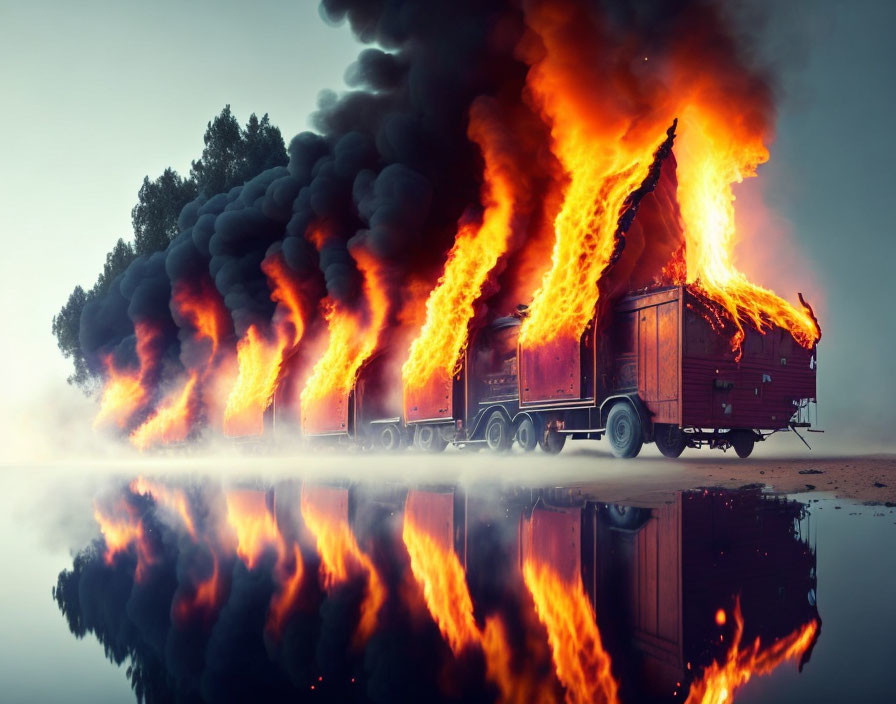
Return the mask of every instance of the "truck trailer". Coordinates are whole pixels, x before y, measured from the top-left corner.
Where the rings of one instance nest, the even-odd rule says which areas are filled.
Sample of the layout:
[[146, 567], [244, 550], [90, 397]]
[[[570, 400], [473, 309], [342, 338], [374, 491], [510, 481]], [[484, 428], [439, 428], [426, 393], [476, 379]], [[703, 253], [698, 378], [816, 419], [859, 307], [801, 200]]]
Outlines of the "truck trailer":
[[808, 350], [796, 342], [789, 331], [775, 326], [760, 330], [744, 322], [742, 343], [734, 346], [736, 328], [717, 305], [689, 286], [669, 286], [623, 297], [599, 325], [593, 320], [579, 340], [561, 338], [533, 349], [524, 349], [517, 343], [521, 317], [501, 317], [474, 334], [457, 373], [444, 386], [434, 385], [423, 395], [417, 393], [403, 415], [418, 448], [437, 452], [451, 443], [463, 448], [507, 451], [515, 441], [524, 452], [540, 447], [548, 453], [559, 453], [567, 439], [601, 439], [605, 434], [616, 457], [636, 457], [645, 442], [654, 442], [663, 455], [676, 458], [687, 447], [733, 448], [740, 458], [749, 456], [755, 443], [776, 432], [808, 427], [810, 405], [816, 401], [816, 346]]

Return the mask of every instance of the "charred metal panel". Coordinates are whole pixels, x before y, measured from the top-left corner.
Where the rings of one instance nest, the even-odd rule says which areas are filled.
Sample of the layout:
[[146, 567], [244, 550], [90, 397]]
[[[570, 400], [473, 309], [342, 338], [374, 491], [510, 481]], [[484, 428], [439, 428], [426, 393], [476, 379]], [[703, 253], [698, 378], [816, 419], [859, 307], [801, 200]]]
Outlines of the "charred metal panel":
[[569, 583], [574, 583], [581, 578], [581, 558], [582, 546], [581, 535], [582, 509], [577, 507], [554, 508], [539, 504], [533, 508], [532, 512], [528, 519], [524, 514], [520, 520], [520, 552], [521, 562], [531, 559], [540, 564], [548, 564], [558, 576]]
[[509, 319], [512, 323], [497, 327], [493, 325], [477, 332], [467, 350], [465, 369], [469, 372], [468, 379], [469, 385], [467, 393], [467, 419], [472, 418], [479, 403], [498, 403], [517, 400], [518, 386], [518, 377], [517, 342], [519, 331], [519, 322], [514, 319]]
[[350, 400], [349, 395], [336, 392], [332, 392], [322, 399], [309, 405], [309, 408], [302, 408], [302, 433], [309, 436], [345, 433], [349, 432], [349, 424]]
[[621, 312], [639, 310], [654, 305], [659, 305], [666, 302], [675, 301], [679, 299], [681, 289], [680, 285], [675, 287], [663, 288], [649, 293], [629, 296], [620, 301], [616, 306], [616, 311]]
[[606, 357], [612, 361], [609, 379], [605, 380], [603, 385], [606, 395], [618, 392], [638, 389], [638, 357], [637, 353], [638, 337], [638, 324], [639, 318], [638, 311], [627, 311], [615, 315], [613, 325], [606, 331], [605, 335], [608, 339], [606, 350]]
[[571, 337], [560, 337], [546, 344], [531, 348], [519, 347], [520, 400], [522, 404], [532, 404], [556, 401], [575, 400], [581, 398], [581, 352], [579, 340]]
[[760, 331], [746, 325], [741, 358], [737, 359], [731, 347], [733, 326], [719, 322], [696, 305], [688, 305], [684, 312], [682, 371], [682, 423], [687, 426], [724, 429], [728, 428], [777, 429], [786, 428], [799, 400], [816, 398], [816, 373], [813, 360], [814, 352], [801, 347], [786, 330], [777, 327]]
[[404, 391], [404, 399], [405, 417], [408, 422], [442, 419], [451, 419], [453, 415], [452, 391], [453, 385], [453, 379], [442, 374], [435, 374], [424, 387], [411, 389], [406, 387]]
[[387, 355], [379, 355], [361, 368], [354, 392], [355, 428], [357, 432], [367, 432], [370, 422], [378, 419], [397, 418], [402, 414], [399, 379], [398, 374], [399, 365]]

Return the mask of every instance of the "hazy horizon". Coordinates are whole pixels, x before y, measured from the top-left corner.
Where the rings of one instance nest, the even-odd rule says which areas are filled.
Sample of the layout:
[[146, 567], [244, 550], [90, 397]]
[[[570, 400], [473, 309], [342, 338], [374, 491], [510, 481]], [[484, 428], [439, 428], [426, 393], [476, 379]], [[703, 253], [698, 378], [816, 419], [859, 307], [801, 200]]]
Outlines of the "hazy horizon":
[[[2, 114], [5, 150], [0, 175], [0, 226], [8, 253], [0, 270], [6, 330], [0, 361], [3, 396], [0, 413], [7, 452], [64, 432], [68, 436], [57, 449], [63, 453], [77, 445], [92, 453], [102, 442], [88, 439], [92, 402], [64, 383], [71, 364], [60, 355], [50, 330], [51, 320], [76, 284], [91, 286], [116, 238], [132, 239], [130, 212], [144, 176], [156, 177], [169, 165], [184, 175], [201, 152], [204, 126], [228, 103], [241, 124], [253, 113], [268, 113], [287, 141], [306, 128], [321, 90], [344, 90], [343, 73], [361, 48], [347, 26], [332, 28], [320, 19], [315, 3], [284, 4], [268, 0], [253, 5], [205, 0], [184, 4], [168, 0], [148, 6], [91, 2], [77, 7], [60, 1], [34, 5], [0, 3], [0, 73], [7, 104]], [[896, 7], [885, 3], [805, 2], [783, 6], [762, 2], [771, 14], [761, 30], [759, 52], [773, 58], [783, 74], [777, 134], [769, 163], [737, 191], [742, 234], [750, 233], [738, 250], [748, 276], [792, 301], [801, 290], [817, 309], [824, 335], [819, 348], [819, 419], [828, 436], [811, 438], [832, 451], [848, 447], [876, 451], [893, 448], [891, 400], [896, 392], [889, 351], [896, 334], [889, 296], [880, 293], [896, 257], [896, 238], [886, 209], [896, 151], [888, 124], [896, 103], [889, 67], [896, 65], [896, 49], [887, 34], [896, 20]]]

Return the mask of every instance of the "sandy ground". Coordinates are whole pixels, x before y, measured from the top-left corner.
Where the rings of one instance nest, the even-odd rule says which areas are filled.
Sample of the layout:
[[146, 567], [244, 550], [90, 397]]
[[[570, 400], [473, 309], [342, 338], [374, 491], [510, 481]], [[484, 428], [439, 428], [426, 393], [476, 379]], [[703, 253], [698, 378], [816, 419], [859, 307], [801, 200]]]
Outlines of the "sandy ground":
[[777, 457], [738, 459], [731, 453], [726, 454], [705, 452], [700, 456], [671, 460], [661, 457], [630, 460], [626, 463], [629, 470], [621, 477], [617, 471], [585, 484], [610, 495], [613, 499], [636, 498], [641, 495], [714, 486], [734, 488], [752, 484], [762, 484], [774, 492], [789, 493], [817, 492], [858, 502], [896, 507], [896, 455], [881, 455], [834, 457], [815, 456], [800, 458]]

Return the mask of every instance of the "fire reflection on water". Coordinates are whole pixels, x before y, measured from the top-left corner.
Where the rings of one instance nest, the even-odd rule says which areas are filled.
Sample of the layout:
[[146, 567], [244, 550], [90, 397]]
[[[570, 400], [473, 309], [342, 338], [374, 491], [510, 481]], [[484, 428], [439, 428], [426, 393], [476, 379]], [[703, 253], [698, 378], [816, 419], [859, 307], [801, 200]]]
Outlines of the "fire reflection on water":
[[[210, 678], [242, 678], [241, 686], [254, 687], [262, 677], [271, 696], [313, 694], [320, 699], [370, 701], [428, 698], [447, 701], [472, 697], [505, 702], [630, 702], [655, 700], [727, 703], [754, 677], [766, 675], [790, 660], [805, 665], [820, 634], [819, 613], [805, 595], [815, 590], [815, 554], [795, 527], [806, 517], [800, 504], [762, 495], [758, 490], [682, 492], [661, 506], [630, 507], [622, 512], [595, 499], [565, 501], [554, 492], [472, 497], [463, 491], [283, 484], [265, 490], [207, 484], [187, 486], [139, 478], [97, 498], [94, 514], [101, 534], [59, 577], [54, 596], [73, 629], [93, 632], [116, 662], [129, 661], [132, 686], [148, 702], [177, 696], [207, 698]], [[258, 666], [227, 672], [214, 659], [229, 648], [241, 647]], [[189, 648], [185, 672], [175, 671], [159, 653], [171, 648]], [[150, 626], [145, 611], [162, 603], [169, 622]], [[420, 643], [411, 653], [393, 645]]]

